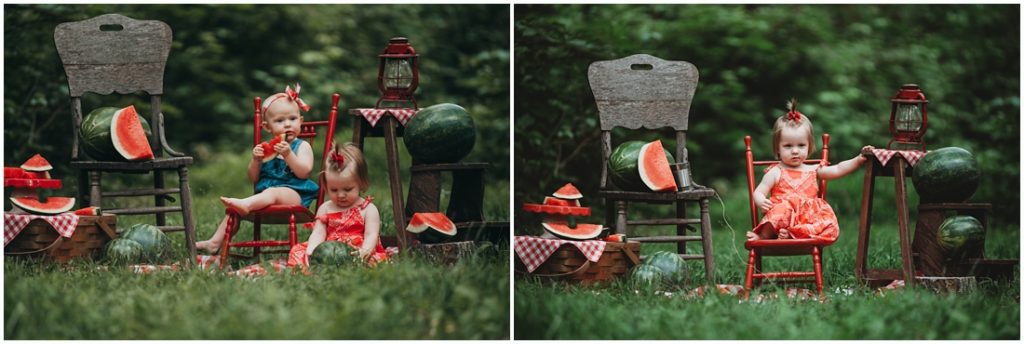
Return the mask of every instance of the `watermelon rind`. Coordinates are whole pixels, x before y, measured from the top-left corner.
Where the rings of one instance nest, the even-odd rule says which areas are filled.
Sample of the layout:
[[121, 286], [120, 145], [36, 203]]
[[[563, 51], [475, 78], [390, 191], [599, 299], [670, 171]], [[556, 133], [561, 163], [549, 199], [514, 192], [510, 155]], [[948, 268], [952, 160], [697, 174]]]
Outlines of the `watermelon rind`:
[[129, 264], [138, 263], [141, 259], [143, 255], [143, 246], [135, 241], [123, 238], [117, 238], [108, 242], [105, 252], [105, 259], [108, 263], [115, 264]]
[[20, 168], [26, 171], [39, 172], [43, 172], [51, 170], [53, 168], [48, 161], [39, 154], [36, 154], [21, 165]]
[[459, 105], [448, 103], [442, 103], [419, 110], [404, 127], [403, 142], [415, 163], [431, 164], [436, 163], [453, 163], [459, 161], [471, 152], [476, 140], [476, 129], [473, 119], [465, 109]]
[[41, 202], [37, 197], [11, 197], [10, 200], [13, 205], [28, 212], [37, 214], [50, 215], [60, 214], [71, 210], [75, 204], [75, 198], [63, 197], [54, 197], [52, 196], [47, 198], [46, 202]]
[[[667, 154], [663, 154], [664, 150], [660, 140], [657, 140], [642, 146], [638, 158], [638, 173], [645, 186], [652, 191], [675, 191], [677, 187], [673, 178], [671, 168], [667, 160]], [[668, 183], [659, 184], [651, 178], [654, 175], [663, 175], [667, 176]], [[647, 164], [641, 163], [639, 159], [650, 159], [656, 165], [654, 170], [647, 170]], [[663, 164], [662, 159], [665, 159]]]
[[[627, 191], [650, 191], [643, 182], [639, 173], [638, 161], [640, 154], [640, 150], [647, 142], [633, 140], [625, 142], [616, 147], [609, 156], [607, 167], [609, 180], [620, 190]], [[671, 153], [665, 149], [667, 159], [670, 165], [674, 163], [674, 159]]]
[[657, 268], [661, 270], [665, 279], [669, 284], [680, 285], [686, 284], [688, 267], [686, 263], [678, 254], [667, 251], [659, 251], [647, 257], [642, 265], [649, 265]]
[[[111, 132], [111, 138], [114, 148], [121, 156], [130, 161], [151, 160], [154, 156], [152, 150], [149, 144], [148, 138], [141, 126], [141, 117], [136, 113], [133, 105], [117, 111], [112, 117]], [[124, 129], [123, 133], [118, 128]], [[127, 136], [121, 137], [126, 134]]]
[[945, 219], [940, 225], [937, 232], [938, 236], [938, 242], [943, 249], [954, 257], [969, 250], [983, 244], [985, 239], [985, 229], [977, 218], [965, 215], [956, 215]]
[[436, 213], [414, 213], [406, 229], [410, 233], [417, 234], [417, 238], [424, 243], [441, 243], [453, 239], [457, 233], [457, 229], [453, 222], [444, 214], [435, 212]]
[[917, 162], [913, 169], [912, 182], [919, 196], [922, 203], [954, 203], [966, 201], [972, 196], [979, 186], [981, 176], [981, 172], [977, 162], [971, 153], [965, 149], [958, 147], [943, 147], [929, 152]]
[[[542, 222], [542, 227], [550, 233], [560, 238], [571, 240], [588, 240], [598, 237], [604, 229], [602, 225], [598, 224], [578, 223], [576, 229], [570, 229], [566, 222], [560, 221], [555, 222]], [[570, 233], [569, 230], [579, 232], [577, 233]]]
[[554, 197], [562, 199], [569, 200], [579, 199], [583, 197], [583, 196], [575, 186], [571, 183], [567, 183], [552, 194]]
[[[90, 112], [83, 120], [80, 126], [79, 134], [80, 146], [83, 152], [93, 159], [100, 161], [124, 161], [127, 160], [118, 153], [113, 144], [111, 137], [111, 128], [113, 115], [122, 109], [114, 107], [101, 107]], [[143, 116], [138, 117], [147, 136], [152, 135], [149, 124]]]
[[645, 286], [659, 286], [666, 279], [661, 269], [651, 265], [641, 264], [634, 267], [631, 276], [632, 280], [636, 283]]
[[348, 245], [339, 241], [330, 240], [319, 243], [310, 256], [310, 261], [311, 265], [336, 267], [345, 266], [355, 261], [353, 254], [356, 251]]
[[143, 258], [149, 262], [159, 262], [168, 256], [171, 252], [171, 242], [168, 236], [155, 226], [147, 224], [139, 223], [132, 226], [119, 237], [134, 241], [143, 246]]
[[75, 216], [76, 215], [83, 216], [98, 216], [102, 213], [100, 207], [96, 206], [89, 206], [91, 207], [82, 208], [74, 211]]

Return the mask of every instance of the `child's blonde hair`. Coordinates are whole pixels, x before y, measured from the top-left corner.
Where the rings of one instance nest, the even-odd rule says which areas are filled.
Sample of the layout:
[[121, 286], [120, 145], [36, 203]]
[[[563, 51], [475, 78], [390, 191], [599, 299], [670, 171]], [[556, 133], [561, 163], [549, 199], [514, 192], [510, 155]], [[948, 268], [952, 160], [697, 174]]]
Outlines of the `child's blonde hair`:
[[808, 157], [814, 152], [815, 146], [815, 139], [813, 133], [813, 126], [809, 119], [801, 113], [797, 111], [797, 102], [794, 98], [787, 102], [788, 112], [777, 119], [774, 124], [772, 136], [772, 149], [778, 159], [779, 155], [779, 143], [781, 139], [781, 133], [784, 128], [797, 129], [801, 129], [805, 131], [807, 135], [808, 145]]
[[329, 152], [327, 153], [325, 166], [322, 173], [329, 173], [343, 178], [354, 177], [358, 179], [358, 184], [361, 191], [367, 190], [369, 186], [368, 169], [363, 155], [360, 149], [352, 143], [348, 142], [343, 145], [333, 144]]
[[296, 87], [293, 91], [290, 86], [286, 86], [285, 92], [277, 93], [267, 97], [261, 104], [261, 116], [264, 121], [266, 121], [267, 111], [273, 103], [280, 101], [284, 101], [295, 106], [297, 109], [296, 111], [300, 110], [308, 112], [310, 108], [299, 96], [299, 93], [301, 89], [300, 85], [296, 82]]

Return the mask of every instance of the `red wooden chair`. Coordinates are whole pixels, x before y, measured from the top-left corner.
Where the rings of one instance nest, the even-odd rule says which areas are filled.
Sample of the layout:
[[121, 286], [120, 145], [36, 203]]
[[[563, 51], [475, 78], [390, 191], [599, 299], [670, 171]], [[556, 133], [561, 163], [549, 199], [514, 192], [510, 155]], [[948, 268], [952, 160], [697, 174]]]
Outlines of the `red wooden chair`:
[[[777, 279], [781, 281], [790, 283], [801, 282], [808, 283], [813, 281], [820, 295], [823, 290], [822, 265], [822, 254], [824, 247], [832, 243], [822, 239], [767, 239], [763, 240], [747, 240], [744, 245], [749, 252], [749, 257], [744, 286], [747, 290], [751, 289], [754, 283], [760, 284], [764, 279]], [[794, 271], [766, 272], [762, 270], [762, 257], [769, 256], [795, 256], [798, 255], [812, 255], [813, 271]], [[744, 140], [746, 148], [746, 171], [750, 211], [752, 228], [759, 223], [760, 215], [754, 200], [753, 195], [756, 186], [755, 181], [755, 166], [765, 166], [779, 163], [779, 161], [755, 161], [751, 149], [751, 136], [745, 136]], [[804, 164], [828, 164], [829, 134], [822, 134], [822, 144], [821, 159], [807, 159]], [[819, 197], [825, 200], [827, 181], [821, 180], [819, 188]]]
[[[229, 208], [225, 213], [229, 216], [223, 245], [220, 251], [220, 267], [226, 267], [230, 256], [245, 258], [260, 258], [261, 254], [288, 253], [292, 247], [298, 243], [297, 232], [298, 224], [312, 222], [315, 216], [314, 212], [307, 208], [300, 205], [289, 206], [279, 205], [272, 205], [262, 209], [253, 211], [245, 216], [240, 216], [233, 210]], [[317, 129], [323, 126], [326, 130], [326, 134], [321, 155], [321, 160], [325, 157], [332, 144], [334, 136], [337, 112], [337, 107], [340, 97], [336, 92], [332, 98], [331, 108], [327, 120], [315, 121], [307, 121], [302, 124], [298, 138], [313, 138], [317, 136]], [[262, 224], [288, 224], [289, 235], [287, 240], [261, 240], [261, 228]], [[261, 101], [260, 97], [254, 97], [254, 127], [253, 146], [261, 144]], [[253, 239], [248, 241], [231, 242], [232, 238], [239, 229], [241, 221], [248, 221], [253, 223]], [[253, 249], [251, 256], [229, 254], [232, 247], [249, 247]], [[320, 188], [316, 204], [317, 208], [324, 202], [324, 182], [322, 174], [318, 181]], [[263, 248], [272, 248], [274, 247], [287, 247], [283, 249], [262, 251]], [[323, 159], [320, 166], [323, 167]]]

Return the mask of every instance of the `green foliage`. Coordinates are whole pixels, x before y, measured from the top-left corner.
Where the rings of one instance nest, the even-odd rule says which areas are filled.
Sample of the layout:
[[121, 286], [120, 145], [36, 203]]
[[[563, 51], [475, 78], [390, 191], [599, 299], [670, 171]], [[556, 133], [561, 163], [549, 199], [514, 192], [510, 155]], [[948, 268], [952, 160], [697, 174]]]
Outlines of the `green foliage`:
[[[771, 125], [784, 111], [784, 102], [793, 96], [802, 102], [801, 111], [814, 122], [816, 134], [831, 133], [831, 158], [837, 162], [854, 156], [863, 145], [886, 146], [891, 99], [902, 83], [920, 84], [929, 99], [929, 125], [925, 138], [929, 147], [962, 146], [975, 154], [985, 177], [973, 201], [993, 203], [995, 217], [1016, 223], [1019, 212], [1019, 180], [1020, 46], [1018, 6], [1011, 5], [517, 5], [514, 24], [515, 43], [516, 115], [514, 140], [517, 180], [514, 204], [538, 200], [552, 188], [571, 180], [587, 196], [597, 196], [601, 165], [598, 114], [586, 76], [587, 68], [594, 61], [616, 59], [639, 53], [692, 62], [700, 70], [700, 81], [690, 111], [687, 146], [695, 183], [742, 192], [743, 135], [753, 136], [755, 152], [769, 152]], [[671, 132], [664, 129], [629, 136], [619, 129], [612, 132], [612, 147], [627, 140], [675, 139]], [[829, 196], [832, 202], [859, 203], [860, 192]], [[876, 198], [876, 207], [891, 208], [893, 203]], [[854, 207], [845, 215], [857, 216]], [[593, 204], [599, 214], [603, 205]], [[517, 215], [517, 223], [527, 215]]]

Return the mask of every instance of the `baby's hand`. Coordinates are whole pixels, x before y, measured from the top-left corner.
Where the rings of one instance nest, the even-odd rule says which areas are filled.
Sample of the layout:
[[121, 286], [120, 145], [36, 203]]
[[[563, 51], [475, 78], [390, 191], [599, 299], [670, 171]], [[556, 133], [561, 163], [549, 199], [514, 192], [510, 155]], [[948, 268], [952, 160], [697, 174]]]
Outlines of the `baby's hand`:
[[255, 160], [262, 160], [262, 159], [265, 155], [262, 145], [257, 145], [253, 148], [252, 152], [254, 161]]
[[757, 203], [758, 208], [765, 212], [769, 211], [772, 207], [773, 205], [770, 199], [763, 198], [760, 200], [756, 201]]
[[372, 249], [366, 248], [360, 248], [358, 252], [360, 260], [366, 260], [372, 252]]
[[281, 155], [282, 158], [286, 158], [290, 155], [291, 151], [289, 144], [286, 142], [282, 141], [274, 145], [274, 151]]

